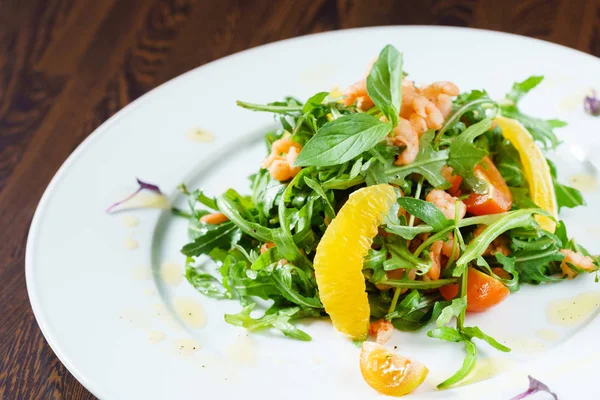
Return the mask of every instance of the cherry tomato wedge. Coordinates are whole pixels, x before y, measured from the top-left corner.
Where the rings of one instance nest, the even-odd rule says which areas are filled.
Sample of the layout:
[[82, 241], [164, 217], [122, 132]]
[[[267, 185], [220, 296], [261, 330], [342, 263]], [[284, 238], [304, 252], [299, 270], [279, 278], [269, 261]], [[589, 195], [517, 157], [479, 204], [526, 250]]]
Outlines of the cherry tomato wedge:
[[481, 179], [485, 181], [488, 185], [488, 191], [484, 194], [480, 194], [472, 193], [464, 202], [467, 207], [467, 211], [474, 215], [483, 215], [500, 213], [508, 211], [512, 205], [512, 196], [508, 187], [504, 179], [489, 157], [485, 156], [482, 160], [475, 168], [475, 174]]
[[[510, 293], [509, 289], [499, 281], [488, 275], [473, 268], [469, 268], [468, 272], [467, 293], [467, 311], [474, 312], [479, 312], [484, 311], [504, 300]], [[456, 297], [458, 290], [458, 284], [444, 286], [440, 288], [440, 292], [446, 300], [451, 300]]]
[[459, 188], [463, 178], [458, 175], [453, 175], [453, 171], [452, 167], [448, 166], [444, 166], [441, 171], [441, 173], [445, 180], [451, 184], [451, 187], [446, 191], [453, 196], [457, 197], [461, 195], [461, 192]]

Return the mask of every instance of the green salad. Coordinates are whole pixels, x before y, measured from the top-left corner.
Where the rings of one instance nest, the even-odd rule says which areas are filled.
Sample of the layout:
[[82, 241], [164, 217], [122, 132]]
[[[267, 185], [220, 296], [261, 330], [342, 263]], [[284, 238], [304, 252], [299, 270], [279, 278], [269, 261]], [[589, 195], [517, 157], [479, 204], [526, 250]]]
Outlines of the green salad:
[[[312, 338], [293, 324], [299, 319], [331, 317], [334, 326], [361, 344], [369, 333], [381, 347], [389, 337], [391, 327], [404, 331], [423, 330], [429, 337], [464, 346], [466, 356], [461, 369], [438, 386], [445, 389], [461, 381], [475, 366], [477, 355], [476, 338], [504, 352], [511, 351], [475, 326], [466, 326], [465, 313], [487, 311], [526, 284], [558, 283], [599, 269], [598, 259], [569, 237], [565, 225], [557, 216], [561, 208], [585, 205], [580, 191], [556, 181], [556, 168], [543, 154], [561, 144], [553, 131], [565, 125], [563, 121], [539, 119], [522, 113], [518, 102], [544, 79], [537, 75], [514, 84], [504, 99], [493, 101], [483, 89], [461, 92], [452, 82], [438, 82], [418, 88], [402, 68], [402, 54], [389, 44], [383, 49], [365, 77], [342, 93], [321, 91], [303, 102], [290, 96], [270, 104], [237, 103], [250, 111], [272, 113], [281, 127], [265, 135], [265, 158], [249, 178], [249, 196], [230, 189], [213, 199], [200, 189], [179, 188], [189, 198], [189, 211], [176, 211], [189, 219], [188, 242], [181, 250], [186, 257], [186, 279], [203, 295], [218, 299], [234, 299], [242, 305], [239, 314], [225, 314], [226, 322], [253, 331], [273, 328], [289, 338], [307, 341]], [[414, 389], [427, 373], [403, 374], [392, 389], [384, 384], [386, 363], [364, 366], [363, 374], [370, 385], [385, 394], [399, 395]]]

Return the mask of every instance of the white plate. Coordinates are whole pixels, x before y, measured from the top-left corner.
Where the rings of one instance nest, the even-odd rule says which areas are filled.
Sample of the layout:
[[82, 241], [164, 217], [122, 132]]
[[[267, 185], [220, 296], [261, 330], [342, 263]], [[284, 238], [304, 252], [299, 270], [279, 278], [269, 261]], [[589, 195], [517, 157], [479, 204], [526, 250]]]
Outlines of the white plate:
[[[184, 74], [137, 100], [97, 129], [69, 158], [51, 182], [34, 216], [27, 247], [26, 274], [31, 304], [44, 335], [62, 362], [93, 393], [102, 399], [225, 398], [374, 398], [379, 396], [362, 381], [358, 366], [358, 349], [337, 334], [326, 320], [301, 324], [314, 341], [298, 343], [271, 332], [250, 335], [223, 322], [223, 313], [240, 311], [236, 301], [213, 301], [194, 291], [186, 282], [164, 284], [159, 267], [165, 261], [184, 264], [179, 250], [186, 241], [186, 221], [171, 216], [169, 210], [142, 210], [107, 216], [104, 208], [135, 188], [135, 176], [156, 184], [179, 203], [175, 186], [184, 181], [191, 187], [202, 186], [212, 196], [232, 186], [247, 191], [247, 175], [254, 172], [263, 156], [262, 133], [273, 125], [272, 116], [235, 107], [236, 98], [263, 104], [290, 95], [303, 99], [316, 92], [350, 84], [363, 75], [366, 64], [389, 42], [405, 53], [405, 68], [416, 81], [453, 80], [463, 89], [484, 88], [499, 99], [515, 82], [534, 74], [545, 75], [547, 80], [523, 101], [523, 108], [535, 116], [565, 119], [571, 124], [558, 132], [565, 143], [557, 155], [562, 180], [587, 168], [576, 159], [596, 144], [600, 120], [584, 115], [581, 102], [586, 88], [600, 86], [600, 62], [594, 57], [550, 43], [496, 32], [438, 27], [387, 27], [333, 32], [279, 42], [236, 54]], [[503, 360], [498, 353], [481, 345], [482, 375], [509, 370], [493, 379], [438, 393], [434, 386], [460, 366], [463, 355], [461, 346], [426, 338], [425, 331], [412, 334], [397, 332], [392, 340], [400, 353], [420, 359], [430, 367], [430, 376], [413, 396], [417, 398], [508, 398], [527, 388], [527, 373], [545, 381], [565, 399], [598, 393], [594, 375], [600, 364], [594, 340], [600, 326], [597, 318], [573, 328], [549, 325], [545, 312], [548, 302], [599, 289], [591, 275], [560, 284], [526, 287], [489, 312], [469, 319], [516, 350]], [[585, 194], [590, 207], [564, 211], [571, 234], [598, 253], [600, 196], [597, 191]], [[209, 323], [198, 330], [172, 316], [172, 304], [184, 298], [204, 308]], [[212, 133], [215, 141], [203, 143], [190, 140], [186, 132], [197, 127]], [[537, 329], [550, 329], [561, 338], [553, 342], [536, 336]], [[141, 223], [134, 228], [123, 225], [123, 215], [135, 216]], [[130, 251], [123, 243], [133, 237], [140, 247]]]

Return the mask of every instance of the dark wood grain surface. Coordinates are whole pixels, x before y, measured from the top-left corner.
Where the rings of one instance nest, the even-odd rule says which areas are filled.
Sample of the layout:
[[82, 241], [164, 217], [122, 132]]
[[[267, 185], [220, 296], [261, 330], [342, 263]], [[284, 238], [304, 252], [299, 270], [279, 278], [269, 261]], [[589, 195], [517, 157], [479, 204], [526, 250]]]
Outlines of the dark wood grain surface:
[[147, 91], [186, 71], [235, 52], [278, 40], [311, 33], [362, 26], [420, 24], [466, 26], [510, 32], [548, 40], [600, 56], [600, 0], [361, 0], [217, 0], [0, 0], [0, 376], [0, 399], [93, 399], [58, 360], [44, 340], [31, 311], [25, 287], [24, 260], [26, 238], [35, 208], [45, 188], [60, 165], [85, 137], [111, 115]]

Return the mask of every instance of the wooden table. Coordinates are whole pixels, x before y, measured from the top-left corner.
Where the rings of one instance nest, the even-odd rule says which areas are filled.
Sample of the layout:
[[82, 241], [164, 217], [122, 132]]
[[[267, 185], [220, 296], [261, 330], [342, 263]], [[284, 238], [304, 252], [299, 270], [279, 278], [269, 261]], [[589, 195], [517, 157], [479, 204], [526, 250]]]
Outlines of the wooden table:
[[372, 25], [428, 24], [466, 26], [511, 32], [548, 40], [600, 56], [600, 0], [425, 0], [421, 1], [281, 0], [0, 0], [0, 285], [0, 399], [85, 399], [94, 398], [71, 375], [48, 347], [35, 321], [27, 297], [24, 275], [24, 258], [26, 238], [34, 210], [46, 186], [63, 161], [97, 126], [131, 101], [164, 82], [188, 70], [232, 53], [278, 40], [316, 32]]

